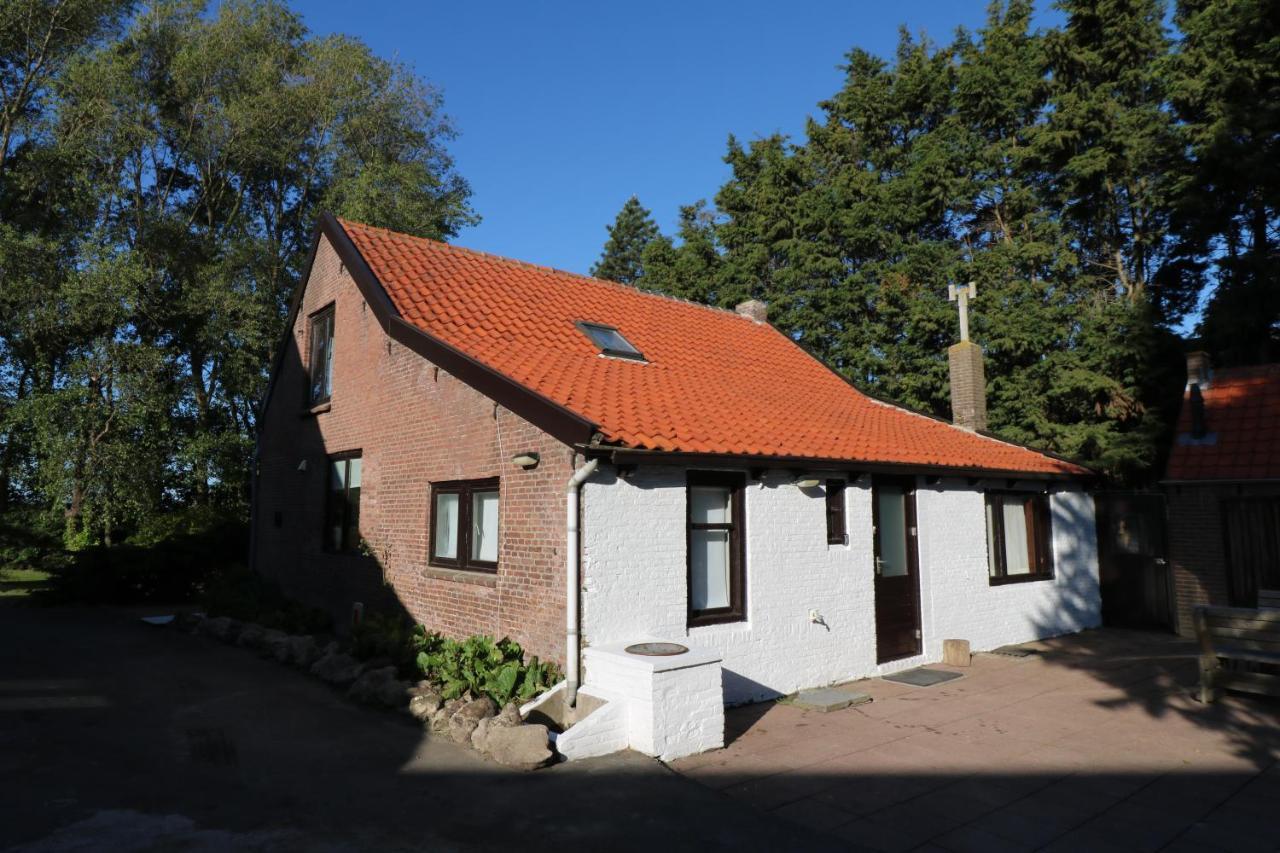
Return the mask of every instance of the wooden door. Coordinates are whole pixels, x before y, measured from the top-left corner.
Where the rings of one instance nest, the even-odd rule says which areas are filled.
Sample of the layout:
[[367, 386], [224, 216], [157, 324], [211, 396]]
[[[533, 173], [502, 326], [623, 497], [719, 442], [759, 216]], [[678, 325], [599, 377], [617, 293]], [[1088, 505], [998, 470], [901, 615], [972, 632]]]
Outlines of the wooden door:
[[873, 482], [873, 504], [877, 662], [882, 663], [920, 654], [921, 645], [916, 507], [913, 481], [904, 479], [876, 478]]

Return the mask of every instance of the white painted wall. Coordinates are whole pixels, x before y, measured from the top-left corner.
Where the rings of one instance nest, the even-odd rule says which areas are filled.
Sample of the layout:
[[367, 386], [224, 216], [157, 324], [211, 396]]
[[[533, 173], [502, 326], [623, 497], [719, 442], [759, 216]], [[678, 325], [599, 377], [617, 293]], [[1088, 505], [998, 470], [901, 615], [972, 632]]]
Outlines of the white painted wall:
[[[725, 700], [732, 704], [764, 699], [801, 689], [887, 672], [941, 659], [942, 639], [969, 639], [976, 651], [1098, 625], [1100, 609], [1092, 498], [1078, 491], [1053, 494], [1055, 580], [992, 587], [988, 584], [983, 493], [955, 480], [917, 489], [924, 655], [880, 667], [875, 664], [874, 600], [871, 495], [869, 479], [846, 488], [848, 545], [826, 544], [824, 491], [796, 489], [785, 472], [774, 472], [746, 486], [747, 620], [740, 623], [686, 628], [685, 471], [674, 468], [639, 468], [625, 481], [604, 466], [583, 488], [583, 632], [587, 646], [632, 642], [650, 637], [683, 641], [719, 653], [723, 660]], [[811, 608], [820, 613], [826, 626], [809, 621]]]

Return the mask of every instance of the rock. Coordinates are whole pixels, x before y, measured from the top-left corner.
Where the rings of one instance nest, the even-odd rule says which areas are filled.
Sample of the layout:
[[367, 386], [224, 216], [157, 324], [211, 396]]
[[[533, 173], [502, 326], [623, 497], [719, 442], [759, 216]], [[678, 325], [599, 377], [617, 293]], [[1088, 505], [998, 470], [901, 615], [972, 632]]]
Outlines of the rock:
[[410, 697], [410, 686], [406, 681], [392, 680], [376, 691], [376, 698], [378, 703], [394, 710], [402, 710], [407, 707]]
[[432, 717], [442, 706], [441, 696], [433, 692], [422, 692], [412, 696], [409, 702], [408, 709], [410, 714], [417, 719], [425, 723], [429, 723]]
[[335, 650], [319, 659], [310, 669], [311, 674], [328, 683], [340, 686], [344, 686], [352, 683], [360, 676], [361, 666], [360, 662], [348, 655], [340, 653]]
[[256, 649], [260, 646], [264, 635], [267, 629], [256, 623], [247, 623], [243, 628], [239, 636], [236, 641], [236, 645], [249, 648]]
[[467, 700], [460, 698], [455, 698], [444, 702], [442, 706], [438, 709], [432, 717], [432, 730], [436, 732], [444, 732], [448, 730], [449, 726], [449, 720], [456, 711], [466, 704]]
[[495, 724], [505, 726], [514, 726], [522, 724], [523, 720], [520, 714], [518, 706], [512, 702], [508, 702], [494, 719]]
[[411, 696], [417, 696], [429, 694], [436, 694], [437, 692], [434, 686], [430, 681], [424, 679], [417, 682], [409, 691]]
[[226, 616], [203, 619], [197, 627], [198, 632], [224, 642], [236, 642], [245, 625], [239, 620]]
[[487, 739], [490, 729], [499, 725], [498, 721], [498, 717], [491, 717], [480, 720], [473, 732], [471, 738], [471, 746], [480, 753], [487, 753]]
[[471, 736], [471, 744], [477, 751], [488, 753], [489, 749], [487, 740], [490, 732], [497, 728], [510, 728], [522, 724], [518, 709], [513, 703], [508, 703], [498, 715], [480, 720]]
[[483, 697], [466, 703], [449, 718], [449, 734], [455, 742], [461, 744], [469, 743], [472, 735], [480, 721], [494, 716], [497, 709], [492, 700], [487, 697]]
[[321, 655], [321, 649], [313, 637], [309, 635], [288, 637], [285, 644], [287, 648], [287, 663], [307, 670]]
[[484, 740], [485, 752], [498, 763], [510, 767], [526, 770], [531, 770], [546, 764], [552, 759], [553, 755], [549, 745], [548, 729], [542, 724], [524, 724], [517, 726], [498, 726], [490, 724]]
[[287, 648], [288, 635], [281, 631], [273, 629], [266, 629], [255, 647], [263, 657], [282, 659], [281, 655], [286, 653], [282, 650]]
[[205, 614], [195, 612], [179, 613], [175, 621], [176, 627], [180, 630], [191, 632], [196, 632], [201, 624], [206, 618]]
[[359, 675], [348, 691], [348, 697], [356, 701], [368, 704], [381, 704], [381, 691], [389, 684], [395, 680], [396, 669], [392, 666], [367, 670]]

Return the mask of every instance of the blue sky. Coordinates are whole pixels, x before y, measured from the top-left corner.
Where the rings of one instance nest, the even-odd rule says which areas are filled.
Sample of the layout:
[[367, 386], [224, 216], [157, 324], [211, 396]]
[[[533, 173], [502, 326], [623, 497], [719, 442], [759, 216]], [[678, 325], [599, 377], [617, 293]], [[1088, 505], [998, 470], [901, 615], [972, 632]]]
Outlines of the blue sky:
[[347, 0], [296, 0], [295, 6], [316, 33], [343, 32], [361, 38], [382, 56], [398, 58], [443, 90], [446, 108], [461, 134], [451, 147], [460, 173], [470, 181], [482, 224], [464, 231], [455, 242], [468, 247], [585, 273], [607, 239], [605, 229], [629, 195], [636, 194], [668, 234], [674, 229], [678, 206], [713, 195], [728, 174], [722, 158], [729, 133], [745, 140], [779, 131], [798, 136], [819, 102], [839, 89], [843, 56], [855, 46], [891, 57], [900, 25], [945, 42], [959, 25], [975, 29], [984, 19], [987, 0], [909, 0], [901, 3], [841, 2], [605, 2], [351, 2]]

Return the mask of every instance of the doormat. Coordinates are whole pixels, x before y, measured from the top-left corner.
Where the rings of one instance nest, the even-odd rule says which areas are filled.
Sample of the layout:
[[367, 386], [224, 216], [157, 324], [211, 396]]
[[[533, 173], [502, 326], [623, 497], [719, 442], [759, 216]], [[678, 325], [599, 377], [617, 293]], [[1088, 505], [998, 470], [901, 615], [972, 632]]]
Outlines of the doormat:
[[945, 671], [921, 667], [894, 674], [883, 676], [883, 680], [895, 682], [920, 687], [928, 687], [962, 677], [961, 673]]
[[1018, 645], [1007, 645], [992, 650], [989, 654], [1018, 658], [1024, 658], [1037, 654], [1034, 650]]

